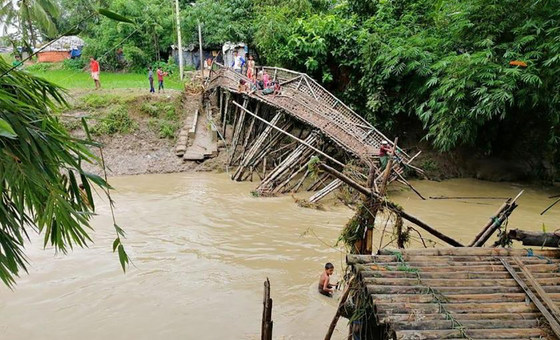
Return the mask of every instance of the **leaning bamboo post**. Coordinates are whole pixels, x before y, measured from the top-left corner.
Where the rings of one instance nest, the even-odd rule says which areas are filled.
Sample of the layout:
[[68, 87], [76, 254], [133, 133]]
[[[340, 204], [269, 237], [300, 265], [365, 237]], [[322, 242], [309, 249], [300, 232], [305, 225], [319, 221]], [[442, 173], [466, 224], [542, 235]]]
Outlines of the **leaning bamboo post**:
[[338, 321], [340, 317], [342, 308], [348, 297], [350, 292], [350, 287], [354, 279], [354, 277], [352, 277], [348, 282], [344, 292], [343, 293], [337, 309], [337, 311], [331, 322], [328, 330], [326, 335], [324, 339], [326, 340], [330, 340], [335, 329]]
[[387, 206], [404, 219], [415, 224], [429, 233], [443, 241], [455, 247], [464, 247], [461, 243], [429, 226], [429, 225], [412, 215], [407, 213], [395, 204], [385, 199], [374, 192], [366, 188], [361, 185], [335, 169], [321, 162], [318, 165], [319, 167], [333, 176], [338, 178], [359, 192], [367, 196], [373, 196], [376, 200], [384, 201]]
[[320, 154], [330, 160], [339, 165], [344, 167], [345, 165], [317, 148], [311, 145], [305, 141], [298, 138], [292, 134], [288, 132], [283, 130], [276, 126], [270, 125], [270, 123], [243, 107], [235, 101], [232, 103], [244, 111], [255, 117], [275, 129], [288, 136], [292, 138], [298, 142], [306, 146]]
[[491, 237], [494, 232], [500, 228], [505, 219], [507, 219], [509, 216], [517, 206], [516, 202], [518, 198], [524, 193], [523, 189], [514, 199], [509, 202], [506, 202], [506, 207], [502, 209], [502, 211], [491, 219], [491, 223], [480, 233], [483, 234], [472, 242], [472, 246], [477, 247], [483, 246], [486, 241]]
[[[231, 165], [234, 159], [234, 156], [237, 150], [237, 146], [244, 127], [245, 111], [246, 110], [240, 110], [240, 114], [238, 116], [232, 140], [232, 152], [229, 159], [228, 164]], [[248, 104], [248, 99], [246, 98], [245, 97], [242, 108], [246, 108]]]

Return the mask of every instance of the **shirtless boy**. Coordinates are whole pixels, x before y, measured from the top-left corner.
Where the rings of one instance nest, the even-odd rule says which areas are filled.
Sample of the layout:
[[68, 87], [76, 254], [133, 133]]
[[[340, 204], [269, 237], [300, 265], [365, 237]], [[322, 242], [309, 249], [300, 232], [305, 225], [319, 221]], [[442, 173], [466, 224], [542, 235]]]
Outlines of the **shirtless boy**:
[[334, 270], [334, 265], [330, 262], [325, 265], [325, 270], [321, 275], [320, 280], [318, 286], [318, 292], [326, 296], [332, 297], [332, 293], [334, 292], [333, 286], [334, 287], [337, 285], [330, 284], [330, 276], [333, 274]]

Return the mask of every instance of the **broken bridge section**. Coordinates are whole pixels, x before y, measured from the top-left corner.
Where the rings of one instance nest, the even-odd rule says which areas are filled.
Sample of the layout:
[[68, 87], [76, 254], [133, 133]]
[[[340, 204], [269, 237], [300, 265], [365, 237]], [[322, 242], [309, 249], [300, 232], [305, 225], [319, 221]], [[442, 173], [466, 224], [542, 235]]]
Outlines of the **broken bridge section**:
[[[334, 166], [342, 170], [350, 163], [355, 170], [350, 175], [361, 181], [372, 165], [377, 168], [376, 178], [379, 182], [382, 177], [378, 159], [379, 149], [383, 140], [393, 143], [372, 125], [307, 75], [282, 68], [263, 67], [273, 80], [281, 84], [282, 90], [280, 95], [270, 94], [266, 95], [259, 91], [238, 93], [239, 80], [249, 81], [248, 77], [215, 63], [219, 67], [212, 71], [207, 81], [203, 101], [212, 103], [215, 125], [221, 126], [220, 134], [228, 146], [228, 165], [232, 167], [232, 179], [239, 181], [252, 180], [256, 175], [262, 181], [255, 192], [261, 196], [302, 190], [317, 191], [309, 201], [316, 202], [341, 186], [341, 181], [326, 174], [314, 179], [307, 164], [314, 155]], [[391, 180], [403, 181], [402, 174], [404, 167], [409, 166], [414, 158], [398, 148], [397, 161], [393, 163]]]

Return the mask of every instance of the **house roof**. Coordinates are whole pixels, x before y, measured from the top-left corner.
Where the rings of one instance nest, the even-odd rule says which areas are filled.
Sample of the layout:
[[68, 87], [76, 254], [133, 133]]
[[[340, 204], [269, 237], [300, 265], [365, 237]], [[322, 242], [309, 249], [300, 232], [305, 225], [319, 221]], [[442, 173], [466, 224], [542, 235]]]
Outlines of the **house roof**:
[[[53, 42], [45, 48], [41, 50], [42, 52], [63, 51], [68, 51], [79, 48], [84, 46], [84, 41], [80, 38], [76, 36], [65, 36], [61, 37]], [[45, 43], [48, 44], [49, 42]]]

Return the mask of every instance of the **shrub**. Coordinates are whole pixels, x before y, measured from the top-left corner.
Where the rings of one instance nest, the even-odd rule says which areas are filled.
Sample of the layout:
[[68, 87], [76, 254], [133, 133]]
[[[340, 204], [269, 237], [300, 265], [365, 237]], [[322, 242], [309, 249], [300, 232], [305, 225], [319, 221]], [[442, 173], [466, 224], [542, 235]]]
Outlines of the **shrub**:
[[77, 58], [75, 59], [67, 59], [63, 61], [63, 69], [70, 70], [82, 70], [85, 66], [85, 60], [81, 58]]
[[146, 103], [143, 103], [140, 110], [151, 117], [157, 118], [159, 115], [159, 110], [158, 106], [153, 104], [149, 102], [144, 102]]
[[117, 133], [127, 134], [133, 131], [137, 128], [137, 124], [130, 116], [128, 112], [124, 106], [120, 105], [111, 108], [109, 112], [99, 123], [95, 125], [92, 131], [94, 134], [103, 135], [109, 135]]
[[36, 63], [28, 66], [24, 66], [27, 71], [36, 72], [45, 72], [54, 68], [55, 68], [56, 65], [53, 63]]
[[173, 139], [175, 136], [175, 132], [178, 127], [176, 123], [163, 120], [161, 122], [160, 120], [159, 130], [159, 134], [160, 138], [166, 138]]
[[77, 105], [77, 107], [86, 108], [100, 108], [107, 107], [113, 104], [121, 104], [121, 99], [118, 95], [104, 94], [97, 94], [93, 93], [83, 96], [81, 99], [81, 103]]

